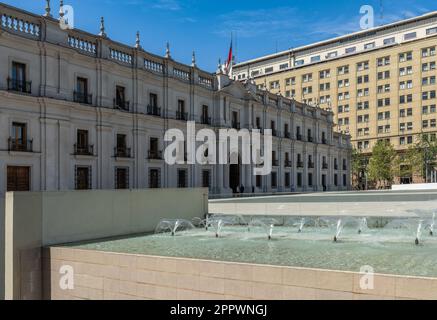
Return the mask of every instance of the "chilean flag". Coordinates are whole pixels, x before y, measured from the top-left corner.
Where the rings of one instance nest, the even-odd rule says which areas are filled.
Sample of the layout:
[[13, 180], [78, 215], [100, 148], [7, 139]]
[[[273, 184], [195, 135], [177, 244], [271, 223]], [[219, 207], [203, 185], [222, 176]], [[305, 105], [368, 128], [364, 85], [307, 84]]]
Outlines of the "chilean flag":
[[225, 67], [226, 73], [230, 76], [232, 75], [233, 59], [233, 42], [231, 39], [231, 43], [229, 52], [227, 61]]

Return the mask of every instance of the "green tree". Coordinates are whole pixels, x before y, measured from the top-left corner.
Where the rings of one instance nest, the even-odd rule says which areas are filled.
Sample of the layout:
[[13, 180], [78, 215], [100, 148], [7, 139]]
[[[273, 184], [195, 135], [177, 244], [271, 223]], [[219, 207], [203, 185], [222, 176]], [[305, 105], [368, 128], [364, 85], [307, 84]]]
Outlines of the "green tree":
[[381, 140], [377, 142], [373, 148], [368, 167], [368, 175], [369, 179], [375, 183], [380, 187], [385, 187], [390, 186], [393, 182], [398, 166], [398, 159], [397, 154], [393, 146], [389, 143]]
[[362, 154], [360, 150], [354, 148], [352, 149], [351, 162], [351, 167], [352, 181], [355, 188], [359, 188], [361, 184], [362, 180], [367, 174], [367, 164], [366, 157]]
[[422, 134], [417, 137], [417, 141], [411, 151], [414, 154], [412, 163], [413, 167], [413, 172], [416, 172], [422, 175], [428, 183], [430, 177], [430, 173], [434, 167], [436, 163], [437, 151], [437, 140], [433, 139], [427, 134]]

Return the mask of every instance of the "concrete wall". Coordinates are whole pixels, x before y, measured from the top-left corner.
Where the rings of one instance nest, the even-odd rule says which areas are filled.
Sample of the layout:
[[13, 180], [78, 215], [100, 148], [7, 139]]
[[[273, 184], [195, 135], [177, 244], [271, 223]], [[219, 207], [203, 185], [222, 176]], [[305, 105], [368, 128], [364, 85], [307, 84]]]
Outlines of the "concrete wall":
[[393, 217], [405, 217], [416, 216], [419, 210], [426, 211], [430, 214], [437, 209], [437, 191], [411, 191], [407, 192], [403, 191], [399, 192], [389, 191], [391, 192], [333, 193], [264, 197], [244, 199], [211, 200], [209, 206], [209, 214], [215, 214], [248, 215], [262, 215], [285, 216], [289, 215], [306, 216], [344, 216]]
[[207, 189], [159, 189], [155, 190], [107, 191], [28, 193], [6, 193], [5, 246], [5, 293], [6, 299], [41, 299], [41, 248], [49, 245], [153, 231], [160, 219], [165, 218], [185, 218], [202, 217], [207, 213], [208, 199]]
[[[53, 300], [70, 299], [112, 300], [116, 299], [197, 300], [247, 300], [251, 299], [264, 300], [314, 300], [318, 299], [322, 300], [407, 299], [437, 299], [437, 279], [408, 277], [385, 275], [375, 275], [373, 290], [361, 290], [360, 282], [362, 275], [357, 273], [322, 270], [207, 261], [198, 260], [100, 252], [58, 247], [44, 250], [44, 298]], [[65, 265], [73, 267], [74, 290], [61, 290], [59, 269]]]
[[4, 231], [4, 210], [5, 202], [4, 197], [0, 196], [0, 300], [4, 300], [4, 242], [5, 238]]
[[422, 184], [412, 184], [394, 185], [392, 186], [392, 190], [398, 191], [407, 190], [437, 190], [437, 183], [424, 183]]

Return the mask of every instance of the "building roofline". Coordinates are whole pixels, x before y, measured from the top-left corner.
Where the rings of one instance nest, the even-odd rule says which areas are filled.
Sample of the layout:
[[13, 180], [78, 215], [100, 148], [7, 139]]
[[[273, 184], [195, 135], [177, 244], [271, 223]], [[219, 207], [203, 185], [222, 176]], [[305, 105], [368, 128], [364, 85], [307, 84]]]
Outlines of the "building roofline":
[[[69, 30], [72, 33], [76, 33], [96, 40], [101, 39], [126, 50], [132, 50], [131, 52], [138, 50], [144, 54], [159, 60], [165, 61], [166, 60], [171, 60], [174, 64], [179, 66], [183, 68], [190, 69], [194, 67], [192, 65], [177, 61], [159, 54], [153, 53], [142, 48], [137, 48], [134, 46], [113, 39], [108, 35], [102, 37], [101, 35], [77, 28], [74, 28]], [[55, 22], [59, 20], [54, 16], [48, 17], [35, 13], [7, 4], [0, 2], [0, 8], [3, 7], [9, 10], [15, 11], [21, 14], [30, 16], [35, 19], [43, 19]], [[196, 66], [196, 68], [200, 74], [209, 76], [214, 77], [216, 72], [207, 71]]]
[[246, 66], [252, 64], [288, 55], [293, 53], [310, 49], [333, 43], [353, 37], [362, 36], [366, 36], [366, 34], [372, 34], [376, 32], [412, 23], [417, 21], [421, 21], [433, 17], [437, 17], [437, 11], [433, 11], [428, 13], [418, 16], [394, 22], [380, 26], [365, 30], [355, 32], [329, 39], [301, 46], [296, 48], [290, 49], [276, 53], [267, 55], [257, 58], [248, 60], [234, 65], [234, 68], [238, 68]]

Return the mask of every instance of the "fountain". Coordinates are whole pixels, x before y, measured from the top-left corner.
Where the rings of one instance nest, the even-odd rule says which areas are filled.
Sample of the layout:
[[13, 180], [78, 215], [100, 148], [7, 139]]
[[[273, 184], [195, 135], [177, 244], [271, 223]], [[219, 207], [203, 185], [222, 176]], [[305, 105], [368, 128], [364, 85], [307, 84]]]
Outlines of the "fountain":
[[[216, 238], [219, 238], [222, 232], [222, 229], [227, 225], [231, 226], [240, 225], [242, 217], [240, 216], [235, 216], [227, 215], [223, 216], [215, 215], [217, 216], [212, 216], [207, 218], [205, 225], [206, 225], [206, 231], [208, 231], [209, 227], [211, 227], [215, 230], [215, 234]], [[243, 218], [243, 222], [244, 224], [244, 220]]]
[[157, 234], [166, 233], [170, 232], [171, 236], [175, 236], [177, 231], [185, 231], [190, 230], [195, 228], [192, 222], [182, 219], [177, 219], [173, 220], [169, 219], [162, 219], [158, 224], [155, 230], [156, 235]]
[[367, 218], [361, 218], [359, 222], [359, 225], [358, 234], [362, 234], [363, 231], [368, 227]]
[[214, 221], [210, 224], [214, 227], [215, 231], [216, 238], [219, 238], [220, 236], [221, 231], [224, 225], [224, 221], [220, 219], [218, 220], [212, 220]]
[[431, 224], [430, 224], [429, 228], [429, 232], [430, 236], [433, 236], [434, 234], [435, 219], [436, 213], [434, 212], [432, 216]]
[[423, 220], [420, 220], [417, 228], [415, 243], [417, 245], [419, 245], [421, 241], [419, 240], [421, 240], [422, 230]]
[[305, 223], [306, 219], [305, 221], [305, 218], [302, 218], [302, 219], [299, 226], [298, 233], [302, 233]]
[[336, 231], [336, 235], [334, 237], [334, 242], [338, 242], [340, 235], [343, 230], [343, 224], [342, 219], [339, 219], [337, 223]]
[[255, 218], [254, 220], [253, 218], [249, 224], [249, 230], [251, 230], [255, 228], [261, 228], [266, 234], [268, 238], [268, 240], [272, 240], [274, 226], [278, 224], [278, 220], [271, 218]]

